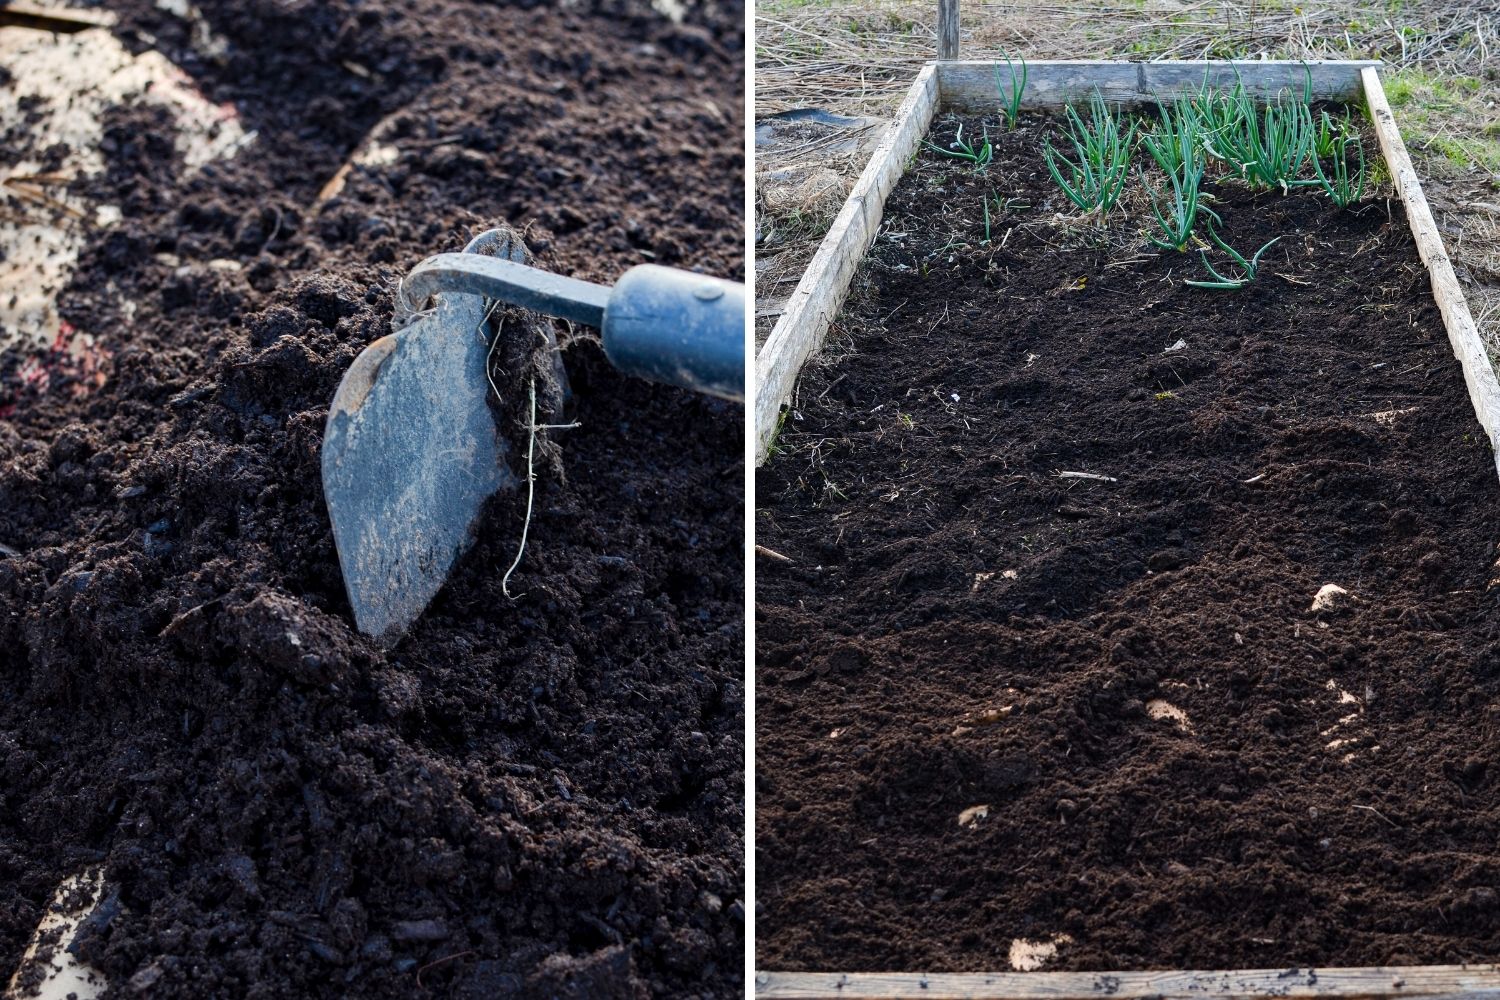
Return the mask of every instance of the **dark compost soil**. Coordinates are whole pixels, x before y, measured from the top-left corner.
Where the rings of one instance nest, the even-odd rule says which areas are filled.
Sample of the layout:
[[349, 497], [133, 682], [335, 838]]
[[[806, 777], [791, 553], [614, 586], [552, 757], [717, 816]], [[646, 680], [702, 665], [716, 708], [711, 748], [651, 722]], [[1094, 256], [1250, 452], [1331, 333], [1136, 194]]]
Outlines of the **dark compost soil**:
[[[757, 542], [793, 560], [758, 559], [757, 959], [764, 968], [967, 971], [1006, 968], [1011, 940], [1062, 941], [1052, 967], [1090, 970], [1492, 961], [1500, 956], [1500, 613], [1490, 584], [1500, 526], [1495, 460], [1473, 413], [1399, 205], [1380, 198], [1343, 214], [1314, 193], [1252, 195], [1235, 184], [1212, 185], [1230, 242], [1247, 252], [1279, 234], [1256, 285], [1233, 295], [1183, 287], [1182, 278], [1204, 276], [1197, 256], [1143, 249], [1116, 218], [1107, 247], [1084, 225], [1057, 222], [1063, 203], [1040, 164], [1038, 122], [1003, 138], [988, 181], [927, 151], [893, 193], [883, 231], [831, 341], [840, 358], [804, 375], [775, 456], [758, 474]], [[980, 198], [987, 188], [1018, 203], [994, 214], [993, 244], [983, 246]], [[1327, 583], [1350, 592], [1327, 611], [1310, 610]], [[1102, 473], [1115, 481], [1059, 478], [1059, 471]], [[961, 812], [988, 805], [988, 816], [960, 826]]]
[[[522, 526], [519, 504], [497, 504], [452, 581], [399, 647], [385, 654], [353, 631], [319, 487], [318, 443], [335, 384], [362, 345], [389, 331], [394, 283], [413, 264], [503, 220], [523, 229], [541, 265], [603, 282], [645, 259], [737, 277], [743, 274], [742, 7], [695, 5], [680, 26], [633, 0], [562, 6], [451, 0], [198, 2], [210, 28], [228, 43], [220, 58], [194, 48], [194, 31], [147, 0], [121, 2], [119, 34], [135, 49], [161, 48], [216, 102], [231, 102], [259, 138], [252, 148], [185, 181], [170, 142], [146, 107], [122, 108], [108, 124], [99, 200], [123, 206], [125, 222], [98, 238], [60, 302], [67, 321], [96, 335], [112, 357], [103, 389], [75, 397], [63, 369], [44, 395], [20, 382], [16, 356], [5, 359], [0, 442], [0, 908], [0, 966], [7, 976], [62, 877], [99, 864], [117, 901], [80, 944], [117, 996], [731, 996], [743, 989], [742, 410], [616, 375], [594, 343], [576, 337], [565, 353], [582, 426], [562, 439], [566, 481], [543, 475], [515, 603], [499, 591]], [[315, 195], [373, 127], [385, 119], [396, 162], [354, 170], [342, 195], [315, 211]]]

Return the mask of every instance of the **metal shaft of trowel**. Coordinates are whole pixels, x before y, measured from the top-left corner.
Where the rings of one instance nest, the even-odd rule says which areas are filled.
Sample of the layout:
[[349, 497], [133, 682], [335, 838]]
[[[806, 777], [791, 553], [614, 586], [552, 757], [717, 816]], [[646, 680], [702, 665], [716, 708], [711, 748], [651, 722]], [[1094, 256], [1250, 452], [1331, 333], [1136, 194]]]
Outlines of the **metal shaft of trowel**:
[[505, 259], [471, 253], [444, 253], [423, 260], [404, 280], [401, 292], [408, 302], [425, 303], [437, 294], [452, 293], [478, 295], [599, 329], [606, 354], [614, 366], [629, 374], [736, 401], [744, 400], [745, 288], [737, 283], [658, 265], [639, 265], [626, 272], [612, 288], [554, 274]]

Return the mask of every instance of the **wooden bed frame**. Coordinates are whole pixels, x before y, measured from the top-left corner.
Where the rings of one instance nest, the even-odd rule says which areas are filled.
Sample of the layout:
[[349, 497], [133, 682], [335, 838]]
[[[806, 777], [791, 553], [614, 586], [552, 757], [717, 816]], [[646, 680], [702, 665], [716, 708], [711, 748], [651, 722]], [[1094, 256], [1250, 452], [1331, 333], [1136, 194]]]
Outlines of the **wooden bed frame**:
[[[1377, 63], [1356, 61], [1316, 62], [1179, 62], [1042, 61], [1030, 63], [1023, 108], [1056, 108], [1099, 92], [1110, 101], [1142, 103], [1196, 91], [1206, 80], [1224, 87], [1240, 79], [1252, 94], [1273, 95], [1285, 88], [1300, 93], [1310, 72], [1314, 99], [1364, 103], [1413, 234], [1479, 422], [1500, 457], [1500, 386], [1460, 287], [1382, 87]], [[757, 971], [755, 995], [766, 1000], [856, 1000], [860, 998], [1023, 1000], [1247, 1000], [1254, 998], [1500, 998], [1500, 965], [1140, 972], [855, 973]], [[756, 359], [755, 427], [758, 464], [765, 461], [786, 407], [793, 405], [797, 377], [806, 360], [817, 351], [847, 295], [855, 271], [877, 234], [886, 198], [911, 161], [936, 115], [943, 111], [994, 111], [999, 105], [995, 71], [1008, 83], [1006, 64], [985, 61], [927, 63], [915, 81]], [[943, 0], [955, 10], [950, 29], [956, 37], [956, 0]]]
[[970, 998], [977, 1000], [1238, 1000], [1328, 998], [1444, 998], [1500, 998], [1500, 966], [1440, 966], [1214, 971], [1128, 972], [1111, 973], [1063, 972], [950, 973], [946, 974], [868, 973], [845, 974], [760, 972], [755, 977], [756, 997], [780, 1000], [856, 1000], [860, 998], [943, 1000]]
[[[1376, 63], [1364, 61], [1148, 62], [1088, 61], [1040, 61], [1029, 64], [1029, 80], [1021, 104], [1028, 109], [1058, 108], [1100, 92], [1108, 101], [1143, 103], [1196, 91], [1206, 81], [1228, 87], [1239, 80], [1256, 96], [1270, 96], [1287, 89], [1300, 94], [1310, 73], [1314, 100], [1361, 102], [1366, 106], [1386, 164], [1406, 214], [1479, 421], [1500, 457], [1500, 388], [1386, 98]], [[763, 463], [793, 396], [799, 371], [820, 346], [847, 296], [854, 273], [877, 234], [886, 200], [940, 111], [996, 110], [999, 103], [994, 72], [1009, 80], [1006, 64], [989, 61], [930, 62], [920, 71], [756, 359], [755, 427], [757, 464]]]

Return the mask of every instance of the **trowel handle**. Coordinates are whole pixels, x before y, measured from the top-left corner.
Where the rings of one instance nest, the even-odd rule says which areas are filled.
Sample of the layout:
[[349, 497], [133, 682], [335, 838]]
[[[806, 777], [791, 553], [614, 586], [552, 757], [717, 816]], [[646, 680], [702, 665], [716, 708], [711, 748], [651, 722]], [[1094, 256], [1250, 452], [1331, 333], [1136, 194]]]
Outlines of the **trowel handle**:
[[612, 364], [628, 374], [735, 401], [743, 401], [746, 341], [745, 287], [738, 283], [658, 265], [645, 264], [631, 268], [614, 284], [605, 307], [602, 329], [603, 348]]

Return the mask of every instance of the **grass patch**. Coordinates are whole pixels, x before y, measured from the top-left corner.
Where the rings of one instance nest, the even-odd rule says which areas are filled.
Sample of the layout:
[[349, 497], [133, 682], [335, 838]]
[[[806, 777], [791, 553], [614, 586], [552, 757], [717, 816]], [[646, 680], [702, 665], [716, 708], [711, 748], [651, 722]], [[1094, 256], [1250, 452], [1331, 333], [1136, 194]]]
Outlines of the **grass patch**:
[[1420, 68], [1409, 66], [1382, 81], [1409, 148], [1432, 164], [1439, 164], [1451, 170], [1465, 171], [1476, 169], [1500, 174], [1500, 113], [1487, 101], [1484, 81], [1472, 76], [1431, 74]]

